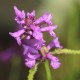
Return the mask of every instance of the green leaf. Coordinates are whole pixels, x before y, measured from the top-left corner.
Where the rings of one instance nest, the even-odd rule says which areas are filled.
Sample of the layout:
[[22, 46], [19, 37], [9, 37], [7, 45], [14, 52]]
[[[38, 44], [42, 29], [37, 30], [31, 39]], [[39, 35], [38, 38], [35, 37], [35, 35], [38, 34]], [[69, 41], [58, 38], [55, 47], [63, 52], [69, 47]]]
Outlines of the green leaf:
[[54, 54], [80, 54], [80, 50], [76, 50], [64, 49], [56, 49], [56, 50], [51, 53]]
[[38, 68], [38, 63], [36, 63], [36, 64], [33, 68], [29, 70], [28, 80], [33, 80], [35, 74]]

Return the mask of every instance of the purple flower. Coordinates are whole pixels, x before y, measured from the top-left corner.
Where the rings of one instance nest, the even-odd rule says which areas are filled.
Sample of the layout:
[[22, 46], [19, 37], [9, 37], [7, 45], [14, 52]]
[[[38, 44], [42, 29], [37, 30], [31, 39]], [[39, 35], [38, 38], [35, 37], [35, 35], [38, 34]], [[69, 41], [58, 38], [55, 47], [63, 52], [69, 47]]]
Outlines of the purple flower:
[[40, 48], [43, 47], [45, 44], [46, 43], [40, 40], [32, 39], [28, 40], [30, 39], [24, 39], [23, 38], [22, 43], [28, 46], [30, 46], [38, 50], [42, 49]]
[[9, 32], [10, 35], [16, 39], [18, 44], [21, 45], [21, 37], [20, 39], [21, 35], [26, 31], [23, 29], [13, 33], [11, 32]]
[[36, 61], [40, 56], [39, 51], [38, 53], [38, 49], [37, 51], [36, 49], [29, 46], [23, 45], [24, 49], [25, 61], [25, 65], [30, 68], [31, 68], [35, 65]]
[[30, 18], [34, 19], [35, 15], [35, 10], [33, 10], [30, 14], [28, 11], [27, 15], [29, 19]]
[[43, 38], [43, 33], [41, 31], [40, 27], [38, 26], [31, 25], [32, 31], [33, 29], [33, 34], [32, 34], [34, 38], [38, 40], [42, 40]]
[[43, 41], [37, 41], [34, 46], [36, 47], [36, 49], [40, 50], [41, 48], [41, 47], [45, 46], [45, 42]]
[[56, 26], [49, 26], [41, 28], [41, 31], [52, 31], [56, 29], [58, 27]]
[[57, 26], [53, 26], [52, 23], [51, 19], [52, 19], [51, 13], [50, 15], [48, 12], [46, 13], [42, 16], [36, 20], [35, 19], [35, 10], [33, 10], [30, 14], [29, 12], [27, 13], [24, 12], [24, 10], [20, 11], [21, 10], [18, 10], [16, 6], [14, 6], [14, 10], [15, 10], [16, 17], [15, 19], [20, 26], [21, 26], [21, 30], [17, 30], [19, 31], [13, 33], [9, 32], [10, 35], [16, 39], [18, 44], [21, 45], [22, 43], [24, 50], [23, 54], [25, 58], [25, 65], [30, 68], [31, 68], [35, 65], [37, 60], [40, 59], [38, 60], [45, 61], [43, 60], [48, 58], [51, 62], [51, 66], [55, 69], [59, 68], [60, 64], [59, 59], [54, 56], [52, 56], [50, 52], [49, 50], [48, 52], [47, 54], [46, 52], [43, 48], [43, 54], [45, 54], [45, 57], [43, 56], [41, 52], [40, 52], [43, 47], [46, 46], [46, 41], [44, 39], [43, 32], [48, 32], [53, 39], [47, 47], [47, 49], [50, 50], [52, 47], [62, 48], [62, 45], [61, 47], [59, 40], [58, 42], [58, 37], [56, 35], [53, 31], [54, 30], [58, 27]]
[[56, 34], [52, 31], [54, 30], [58, 27], [56, 26], [47, 26], [49, 27], [45, 27], [41, 28], [41, 31], [48, 31], [51, 37], [52, 35], [55, 39], [56, 38]]
[[60, 67], [61, 63], [56, 61], [52, 61], [51, 59], [51, 65], [54, 69], [58, 69]]
[[25, 62], [26, 60], [25, 65], [30, 68], [34, 67], [34, 66], [36, 62], [36, 60], [32, 59], [26, 59]]
[[36, 54], [34, 55], [39, 54], [38, 50], [36, 48], [29, 44], [30, 45], [26, 44], [23, 44], [24, 51], [24, 55], [27, 55], [27, 53], [32, 53], [33, 55]]
[[45, 22], [49, 25], [52, 25], [51, 19], [52, 19], [51, 13], [50, 15], [48, 12], [46, 13], [35, 21], [36, 24], [41, 24], [39, 23]]
[[[45, 31], [49, 32], [50, 36], [54, 37], [55, 38], [56, 38], [56, 34], [52, 31], [54, 30], [58, 27], [56, 26], [52, 26], [52, 22], [51, 21], [52, 17], [51, 14], [48, 13], [48, 12], [43, 15], [43, 16], [36, 20], [34, 20], [35, 14], [35, 10], [33, 10], [30, 14], [29, 12], [25, 15], [24, 11], [22, 10], [23, 11], [18, 10], [16, 6], [14, 6], [14, 9], [17, 16], [16, 18], [17, 22], [23, 22], [21, 21], [25, 22], [20, 24], [25, 24], [21, 26], [24, 28], [25, 28], [26, 33], [25, 31], [26, 39], [31, 39], [32, 37], [41, 42], [44, 44], [46, 42], [43, 38], [43, 32]], [[50, 26], [45, 27], [41, 24], [44, 22]], [[34, 46], [37, 46], [40, 50], [39, 46], [42, 46], [36, 43]], [[19, 40], [21, 39], [17, 40], [20, 42]]]
[[51, 60], [51, 66], [55, 69], [59, 68], [61, 64], [59, 61], [60, 60], [56, 57], [51, 55], [51, 53], [48, 53], [47, 56], [47, 58]]
[[24, 10], [20, 11], [19, 8], [18, 10], [16, 6], [14, 6], [14, 10], [16, 15], [15, 21], [16, 20], [18, 24], [24, 24], [25, 23], [24, 18], [25, 18], [25, 14]]
[[[16, 6], [14, 6], [14, 11], [15, 9], [16, 16], [15, 20], [20, 24], [22, 24], [22, 26], [25, 30], [25, 33], [24, 33], [26, 37], [24, 38], [29, 39], [33, 38], [36, 39], [38, 41], [39, 41], [44, 44], [45, 40], [43, 38], [43, 33], [41, 32], [40, 25], [39, 26], [35, 26], [37, 25], [33, 23], [36, 22], [34, 20], [35, 14], [35, 10], [33, 10], [30, 14], [29, 11], [26, 15], [25, 13], [22, 9], [22, 11], [18, 10]], [[39, 46], [38, 42], [33, 46], [37, 46], [37, 48], [39, 48], [43, 45], [40, 44]], [[18, 43], [20, 44], [21, 43], [20, 40], [21, 42], [20, 37], [16, 38], [19, 40], [16, 41], [20, 41]], [[22, 23], [22, 22], [23, 22], [24, 23]], [[19, 38], [20, 39], [18, 39], [18, 38]]]
[[49, 51], [52, 47], [62, 48], [62, 45], [61, 47], [59, 40], [58, 42], [58, 37], [57, 37], [53, 39], [47, 47]]

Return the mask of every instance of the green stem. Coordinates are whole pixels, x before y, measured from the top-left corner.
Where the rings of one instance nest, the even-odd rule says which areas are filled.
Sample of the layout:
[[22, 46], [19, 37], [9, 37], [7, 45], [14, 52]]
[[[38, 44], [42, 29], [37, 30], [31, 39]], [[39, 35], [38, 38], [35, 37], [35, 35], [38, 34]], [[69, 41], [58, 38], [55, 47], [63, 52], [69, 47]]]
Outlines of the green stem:
[[28, 80], [33, 80], [35, 74], [38, 68], [38, 64], [40, 63], [36, 63], [34, 67], [33, 68], [29, 70]]
[[51, 53], [54, 54], [80, 54], [80, 50], [76, 50], [66, 49], [56, 49], [56, 50]]
[[52, 80], [50, 69], [48, 60], [47, 59], [44, 63], [45, 68], [46, 72], [47, 80]]

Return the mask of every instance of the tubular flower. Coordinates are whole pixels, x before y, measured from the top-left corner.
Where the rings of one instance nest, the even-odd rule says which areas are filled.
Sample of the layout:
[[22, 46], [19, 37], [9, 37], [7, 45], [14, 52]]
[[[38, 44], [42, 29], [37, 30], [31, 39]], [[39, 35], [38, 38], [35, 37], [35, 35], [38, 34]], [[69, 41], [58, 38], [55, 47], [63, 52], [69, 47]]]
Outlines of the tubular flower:
[[25, 65], [30, 68], [31, 68], [36, 64], [36, 60], [40, 57], [40, 55], [38, 51], [39, 50], [37, 50], [34, 48], [29, 46], [23, 45], [24, 49], [25, 61]]
[[[21, 45], [22, 43], [23, 49], [24, 49], [23, 54], [25, 58], [25, 65], [30, 68], [32, 68], [36, 63], [37, 62], [46, 60], [44, 59], [49, 59], [51, 62], [51, 66], [55, 69], [59, 68], [60, 64], [59, 59], [54, 56], [52, 56], [50, 50], [52, 47], [61, 48], [63, 47], [61, 46], [59, 40], [58, 42], [58, 37], [56, 35], [53, 31], [54, 30], [58, 27], [57, 26], [53, 26], [52, 23], [51, 19], [52, 19], [51, 13], [50, 15], [48, 12], [44, 14], [44, 15], [37, 19], [35, 19], [35, 11], [34, 9], [31, 13], [27, 12], [29, 13], [25, 13], [23, 9], [22, 11], [20, 10], [15, 6], [14, 5], [14, 10], [16, 15], [15, 20], [21, 28], [21, 30], [17, 30], [19, 31], [12, 33], [13, 32], [9, 32], [10, 35], [16, 39], [18, 44]], [[49, 46], [48, 44], [45, 51], [45, 48], [44, 50], [44, 46], [46, 46], [46, 40], [44, 40], [43, 32], [48, 32], [53, 39], [50, 43]], [[46, 52], [47, 49], [48, 51]]]
[[24, 28], [23, 30], [19, 30], [19, 31], [12, 33], [13, 32], [9, 32], [10, 35], [16, 39], [18, 44], [21, 45], [21, 37], [20, 39], [21, 35], [25, 32]]
[[49, 51], [52, 47], [62, 48], [62, 45], [61, 47], [59, 40], [58, 42], [58, 37], [57, 37], [53, 39], [47, 47]]
[[59, 68], [61, 64], [59, 61], [60, 60], [56, 57], [51, 55], [51, 53], [48, 53], [47, 56], [48, 59], [50, 59], [51, 63], [50, 65], [55, 69]]
[[14, 6], [14, 8], [16, 16], [15, 20], [16, 20], [18, 24], [22, 24], [26, 22], [24, 22], [25, 14], [24, 10], [21, 10], [23, 11], [18, 10], [16, 6]]
[[47, 11], [46, 13], [35, 21], [36, 24], [41, 24], [39, 23], [45, 22], [49, 25], [52, 25], [51, 19], [52, 19], [51, 13], [50, 15]]

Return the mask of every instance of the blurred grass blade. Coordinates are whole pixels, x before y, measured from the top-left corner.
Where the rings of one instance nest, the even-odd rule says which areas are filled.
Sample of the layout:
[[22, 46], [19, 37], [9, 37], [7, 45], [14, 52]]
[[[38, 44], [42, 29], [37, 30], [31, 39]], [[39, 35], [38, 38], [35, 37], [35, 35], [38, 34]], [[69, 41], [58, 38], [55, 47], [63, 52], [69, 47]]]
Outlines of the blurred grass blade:
[[17, 55], [13, 56], [11, 66], [10, 74], [9, 75], [9, 79], [7, 80], [19, 80], [21, 68], [21, 58], [16, 56]]

